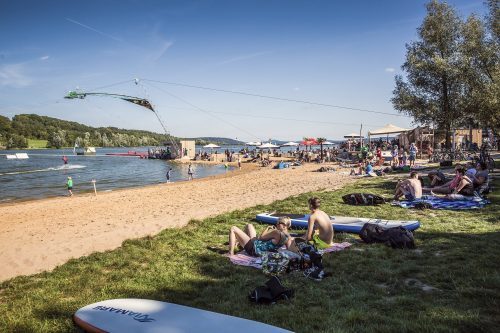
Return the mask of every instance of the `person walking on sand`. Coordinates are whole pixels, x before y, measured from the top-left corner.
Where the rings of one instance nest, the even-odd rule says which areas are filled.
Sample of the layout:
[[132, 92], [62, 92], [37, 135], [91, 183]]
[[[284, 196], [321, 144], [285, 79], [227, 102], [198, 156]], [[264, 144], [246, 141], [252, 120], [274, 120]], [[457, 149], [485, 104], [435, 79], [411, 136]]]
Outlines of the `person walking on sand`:
[[193, 169], [191, 164], [189, 164], [188, 169], [188, 180], [192, 180], [194, 179], [193, 174]]
[[239, 154], [237, 160], [239, 170], [241, 170], [241, 158]]
[[166, 174], [166, 177], [167, 183], [170, 183], [171, 174], [172, 170], [172, 168], [169, 168], [169, 169]]
[[71, 176], [68, 176], [67, 179], [67, 184], [66, 182], [68, 193], [68, 194], [71, 198], [73, 195], [72, 191], [73, 187], [73, 181]]

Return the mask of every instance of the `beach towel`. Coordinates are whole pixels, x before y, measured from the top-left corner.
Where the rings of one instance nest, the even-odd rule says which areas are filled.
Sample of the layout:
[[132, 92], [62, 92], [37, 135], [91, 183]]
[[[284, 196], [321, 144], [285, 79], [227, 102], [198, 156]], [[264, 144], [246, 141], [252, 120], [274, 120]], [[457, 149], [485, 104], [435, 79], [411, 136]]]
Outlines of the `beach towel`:
[[401, 201], [393, 202], [393, 205], [399, 206], [405, 208], [415, 208], [416, 205], [423, 202], [428, 204], [434, 209], [460, 210], [479, 209], [485, 206], [489, 201], [479, 197], [462, 197], [466, 200], [455, 200], [447, 198], [436, 197], [432, 196], [422, 196], [422, 198], [417, 200], [411, 201]]
[[[259, 257], [254, 257], [250, 256], [244, 251], [243, 251], [231, 256], [228, 256], [231, 262], [236, 265], [252, 267], [259, 269], [262, 269], [262, 259]], [[328, 254], [326, 253], [341, 251], [351, 246], [352, 244], [348, 242], [341, 243], [335, 243], [330, 247], [323, 250], [317, 251], [321, 254]]]

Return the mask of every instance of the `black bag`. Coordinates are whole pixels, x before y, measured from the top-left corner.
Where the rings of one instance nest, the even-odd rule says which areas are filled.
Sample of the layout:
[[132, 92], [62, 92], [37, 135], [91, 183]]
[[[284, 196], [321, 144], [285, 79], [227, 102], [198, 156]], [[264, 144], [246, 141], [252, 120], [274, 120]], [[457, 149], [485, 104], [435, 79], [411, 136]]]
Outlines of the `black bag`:
[[274, 303], [280, 300], [287, 300], [294, 296], [294, 290], [285, 288], [280, 279], [276, 276], [274, 276], [265, 283], [265, 286], [260, 286], [250, 292], [248, 296], [249, 300], [256, 303], [263, 304], [269, 304]]
[[397, 227], [389, 228], [384, 228], [378, 225], [369, 223], [365, 223], [360, 232], [360, 238], [367, 243], [383, 243], [393, 248], [403, 248], [414, 249], [415, 247], [414, 238], [412, 232], [407, 230], [401, 226]]
[[377, 205], [385, 203], [385, 199], [377, 195], [372, 194], [360, 193], [354, 193], [352, 194], [348, 194], [343, 196], [342, 198], [344, 202], [344, 203], [352, 205]]

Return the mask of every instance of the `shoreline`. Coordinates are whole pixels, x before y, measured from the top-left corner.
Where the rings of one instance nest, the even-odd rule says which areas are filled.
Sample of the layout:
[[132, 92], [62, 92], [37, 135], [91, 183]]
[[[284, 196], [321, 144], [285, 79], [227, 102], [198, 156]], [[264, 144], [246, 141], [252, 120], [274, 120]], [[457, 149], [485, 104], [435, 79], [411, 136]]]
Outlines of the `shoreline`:
[[71, 259], [120, 247], [124, 240], [154, 235], [166, 228], [185, 226], [191, 219], [203, 219], [223, 213], [269, 203], [306, 192], [327, 189], [332, 190], [355, 180], [340, 172], [312, 172], [323, 166], [333, 166], [332, 163], [304, 165], [300, 167], [280, 170], [260, 167], [253, 163], [243, 163], [243, 169], [198, 179], [167, 184], [149, 185], [137, 188], [130, 188], [107, 192], [98, 192], [97, 197], [91, 194], [63, 198], [59, 197], [36, 200], [0, 204], [0, 265], [4, 268], [0, 272], [0, 281], [22, 275], [33, 274], [52, 269]]

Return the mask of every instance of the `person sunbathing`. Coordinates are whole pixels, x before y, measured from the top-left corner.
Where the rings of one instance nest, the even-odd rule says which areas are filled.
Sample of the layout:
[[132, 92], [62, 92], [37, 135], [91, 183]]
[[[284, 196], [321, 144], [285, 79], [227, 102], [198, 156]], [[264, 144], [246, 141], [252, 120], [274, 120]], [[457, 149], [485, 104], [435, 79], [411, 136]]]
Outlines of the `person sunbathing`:
[[[460, 180], [457, 185], [452, 191], [451, 193], [445, 195], [447, 198], [455, 200], [463, 200], [465, 195], [465, 197], [474, 195], [474, 191], [473, 180], [465, 174], [465, 169], [461, 168], [456, 171], [460, 176]], [[439, 197], [439, 193], [435, 193], [434, 190], [430, 193]]]
[[263, 253], [269, 251], [275, 251], [285, 245], [289, 247], [292, 241], [292, 238], [288, 231], [291, 225], [291, 221], [289, 217], [280, 217], [277, 222], [275, 228], [271, 226], [265, 229], [261, 235], [257, 237], [256, 230], [252, 224], [247, 224], [244, 231], [235, 226], [231, 227], [229, 235], [229, 255], [234, 255], [235, 249], [238, 244], [244, 248], [248, 255], [256, 257], [260, 256]]
[[307, 242], [312, 242], [319, 249], [324, 249], [330, 247], [332, 243], [334, 234], [332, 223], [330, 217], [326, 213], [319, 209], [321, 203], [319, 198], [313, 197], [308, 200], [309, 207], [311, 211], [311, 214], [308, 221], [308, 228], [307, 232], [304, 237]]
[[410, 178], [400, 182], [397, 184], [395, 192], [394, 200], [399, 200], [400, 197], [403, 196], [409, 201], [413, 201], [422, 197], [422, 184], [420, 180], [419, 181], [419, 176], [417, 172], [414, 171], [410, 173]]
[[452, 194], [454, 190], [458, 187], [465, 173], [464, 169], [461, 165], [457, 165], [455, 168], [455, 174], [454, 178], [450, 181], [441, 186], [432, 188], [424, 188], [423, 191], [425, 192], [429, 192], [432, 194]]

